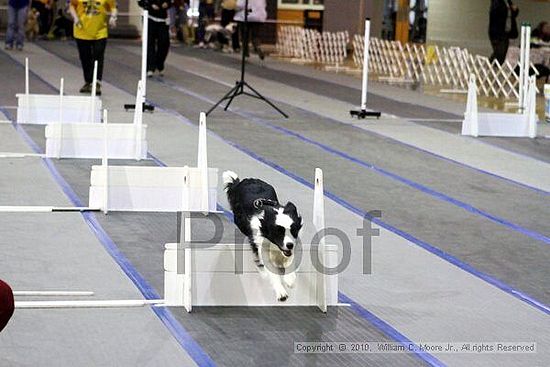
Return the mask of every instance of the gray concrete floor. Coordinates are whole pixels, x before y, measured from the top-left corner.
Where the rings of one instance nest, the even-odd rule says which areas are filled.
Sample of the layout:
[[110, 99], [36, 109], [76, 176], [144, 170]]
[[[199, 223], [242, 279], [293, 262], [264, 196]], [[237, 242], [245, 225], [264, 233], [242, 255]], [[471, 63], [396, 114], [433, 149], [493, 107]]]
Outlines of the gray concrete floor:
[[[231, 112], [216, 111], [209, 119], [209, 159], [214, 166], [264, 178], [275, 184], [284, 196], [297, 202], [305, 214], [310, 213], [311, 192], [300, 180], [310, 181], [314, 167], [324, 168], [327, 190], [334, 199], [328, 202], [327, 220], [351, 235], [360, 223], [359, 212], [382, 209], [382, 235], [373, 242], [373, 272], [366, 275], [358, 271], [361, 245], [358, 238], [352, 239], [354, 262], [340, 277], [342, 292], [389, 325], [389, 330], [349, 308], [334, 308], [325, 316], [307, 308], [288, 309], [272, 308], [205, 308], [189, 315], [177, 309], [169, 311], [202, 352], [218, 365], [391, 365], [406, 366], [419, 364], [470, 365], [542, 365], [548, 360], [550, 339], [547, 335], [550, 293], [546, 280], [550, 274], [548, 244], [550, 212], [548, 193], [522, 186], [478, 170], [433, 156], [415, 148], [286, 103], [278, 103], [292, 118], [284, 121], [264, 104], [241, 98]], [[196, 132], [192, 124], [198, 114], [226, 92], [227, 67], [234, 70], [235, 60], [221, 55], [180, 49], [170, 57], [165, 80], [154, 78], [148, 82], [148, 98], [161, 106], [153, 115], [146, 115], [151, 153], [170, 166], [194, 162], [194, 144]], [[536, 341], [539, 349], [537, 355], [433, 355], [437, 360], [423, 360], [414, 354], [292, 355], [292, 342], [310, 340], [353, 341], [395, 341], [397, 334], [415, 341]], [[162, 294], [162, 245], [175, 239], [175, 216], [167, 214], [115, 213], [96, 217], [99, 224], [128, 261], [158, 294]], [[120, 365], [154, 365], [158, 362], [206, 365], [196, 354], [197, 348], [176, 342], [152, 311], [127, 312], [120, 325], [130, 327], [132, 335], [125, 343], [111, 329], [117, 321], [106, 319], [110, 326], [99, 328], [90, 345], [108, 337], [113, 343], [104, 355]], [[0, 185], [2, 205], [71, 205], [38, 158], [0, 160], [6, 178]], [[107, 52], [103, 101], [117, 118], [129, 118], [120, 105], [131, 100], [139, 72], [139, 59], [126, 43], [110, 42]], [[45, 42], [27, 52], [46, 63], [33, 67], [32, 89], [48, 91], [60, 73], [66, 77], [67, 89], [72, 95], [79, 86], [81, 76], [75, 47], [67, 43]], [[285, 82], [297, 96], [309, 97], [311, 105], [321, 104], [327, 99], [352, 101], [350, 89], [335, 83], [317, 80], [311, 75], [253, 66], [251, 72], [258, 80]], [[24, 357], [14, 352], [24, 341], [24, 331], [37, 316], [55, 326], [55, 313], [27, 311], [28, 322], [15, 322], [0, 338], [0, 362], [4, 351], [10, 352], [5, 360], [16, 365], [29, 365], [50, 347], [63, 354], [72, 345], [60, 339], [47, 344], [37, 341]], [[412, 108], [410, 102], [391, 100], [383, 89], [378, 96], [375, 89], [372, 99], [391, 114], [402, 115], [410, 110], [422, 118], [450, 118], [453, 105], [440, 111], [417, 95]], [[91, 160], [60, 160], [52, 163], [81, 201], [86, 203]], [[0, 266], [0, 276], [22, 286], [45, 284], [33, 282], [36, 269], [25, 268], [34, 254], [10, 248], [9, 267]], [[18, 63], [23, 55], [0, 53], [0, 61], [7, 85], [0, 92], [1, 105], [14, 105], [14, 94], [21, 91], [23, 73]], [[62, 236], [43, 237], [44, 245], [69, 243], [73, 237], [90, 236], [90, 247], [103, 255], [89, 254], [80, 260], [84, 273], [95, 257], [110, 258], [87, 227], [74, 225]], [[79, 282], [75, 275], [66, 286], [85, 285], [99, 291], [105, 286], [104, 296], [122, 295], [121, 287], [105, 282], [103, 271], [116, 271], [124, 278], [114, 261], [106, 261], [85, 276], [91, 283]], [[45, 222], [33, 216], [24, 216], [25, 222], [42, 224], [26, 234], [27, 243], [45, 228], [64, 226], [70, 218], [79, 220], [77, 213], [64, 217], [48, 214]], [[1, 127], [2, 151], [29, 150], [9, 124]], [[21, 231], [33, 224], [15, 226], [4, 221], [2, 249], [23, 238]], [[206, 79], [177, 61], [181, 55], [195, 59], [214, 80]], [[530, 142], [514, 142], [522, 146], [522, 153], [547, 158], [546, 145], [534, 148]], [[41, 150], [44, 144], [43, 127], [27, 126], [23, 128]], [[143, 343], [139, 338], [156, 341], [145, 348], [134, 347], [117, 357], [117, 344]], [[61, 250], [47, 254], [49, 261], [76, 263]], [[538, 308], [519, 299], [518, 292], [543, 304]], [[53, 273], [51, 279], [61, 285], [66, 275]], [[144, 356], [158, 350], [160, 359], [148, 361]], [[270, 96], [285, 92], [274, 87], [266, 91]], [[87, 336], [77, 332], [70, 335], [75, 342]], [[97, 357], [91, 353], [81, 356], [83, 363]], [[78, 315], [76, 310], [65, 314], [70, 321]], [[487, 156], [485, 165], [499, 165]], [[224, 226], [232, 231], [232, 224], [224, 219]], [[98, 315], [89, 311], [90, 323]], [[140, 298], [138, 289], [128, 294]], [[220, 191], [220, 205], [227, 205]], [[128, 290], [134, 286], [126, 279]], [[197, 235], [205, 230], [199, 225]], [[78, 271], [71, 266], [64, 271]]]

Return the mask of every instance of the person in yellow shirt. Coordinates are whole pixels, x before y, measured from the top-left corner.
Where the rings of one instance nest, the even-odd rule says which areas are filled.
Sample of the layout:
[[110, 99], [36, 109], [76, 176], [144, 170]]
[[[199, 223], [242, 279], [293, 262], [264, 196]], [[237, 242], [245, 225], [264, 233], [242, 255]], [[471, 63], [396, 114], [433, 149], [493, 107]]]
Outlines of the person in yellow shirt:
[[98, 62], [96, 91], [99, 96], [101, 93], [101, 84], [103, 69], [104, 56], [108, 35], [108, 27], [114, 28], [116, 25], [117, 15], [116, 0], [70, 0], [70, 14], [72, 15], [74, 23], [74, 37], [76, 40], [79, 53], [79, 57], [82, 65], [85, 82], [84, 86], [80, 89], [80, 93], [91, 93], [92, 89], [94, 62]]

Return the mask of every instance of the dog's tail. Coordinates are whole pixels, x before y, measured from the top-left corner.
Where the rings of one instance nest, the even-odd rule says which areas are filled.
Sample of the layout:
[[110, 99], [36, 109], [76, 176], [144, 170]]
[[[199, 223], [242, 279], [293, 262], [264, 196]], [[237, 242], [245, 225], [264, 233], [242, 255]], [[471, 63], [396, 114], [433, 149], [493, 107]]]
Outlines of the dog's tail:
[[233, 186], [238, 183], [239, 183], [240, 180], [238, 176], [235, 172], [229, 170], [222, 173], [225, 191], [228, 192], [231, 188]]

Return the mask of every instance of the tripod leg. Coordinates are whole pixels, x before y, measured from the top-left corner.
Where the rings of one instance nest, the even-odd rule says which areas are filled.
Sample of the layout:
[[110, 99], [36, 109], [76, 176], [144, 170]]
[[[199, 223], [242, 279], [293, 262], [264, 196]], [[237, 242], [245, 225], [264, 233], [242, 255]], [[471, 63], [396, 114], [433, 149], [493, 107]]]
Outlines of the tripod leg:
[[243, 86], [241, 82], [238, 82], [236, 87], [234, 88], [235, 90], [231, 97], [230, 97], [228, 102], [225, 107], [224, 110], [227, 111], [233, 101], [235, 97], [244, 93], [243, 90]]
[[228, 92], [212, 107], [208, 110], [206, 114], [207, 116], [214, 110], [224, 101], [228, 99], [232, 99], [231, 100], [235, 97], [236, 92], [238, 91], [239, 85], [238, 83], [235, 87], [234, 87]]
[[262, 95], [248, 84], [249, 83], [243, 82], [243, 85], [247, 86], [252, 92], [258, 96], [258, 98], [264, 101], [273, 108], [286, 118], [289, 118], [289, 116], [274, 104], [269, 100]]

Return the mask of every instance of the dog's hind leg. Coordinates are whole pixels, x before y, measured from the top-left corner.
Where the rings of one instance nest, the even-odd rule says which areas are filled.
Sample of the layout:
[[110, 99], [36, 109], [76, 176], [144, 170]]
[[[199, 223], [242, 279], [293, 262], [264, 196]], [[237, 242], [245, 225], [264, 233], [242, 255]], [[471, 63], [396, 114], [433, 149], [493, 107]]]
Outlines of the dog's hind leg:
[[264, 268], [264, 264], [262, 256], [262, 247], [261, 245], [257, 245], [253, 239], [249, 238], [249, 240], [252, 250], [254, 257], [255, 264], [260, 268]]

